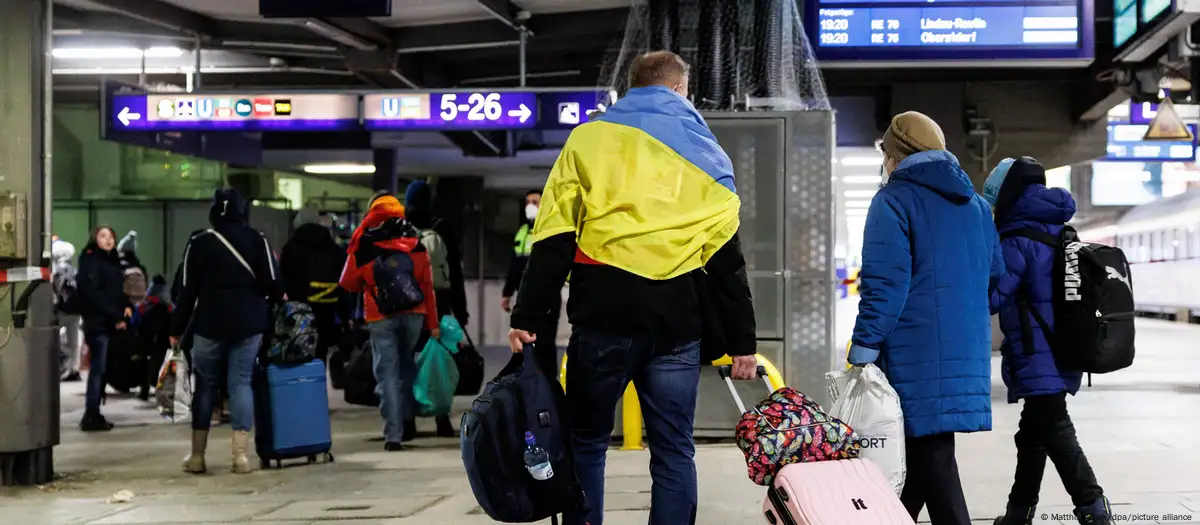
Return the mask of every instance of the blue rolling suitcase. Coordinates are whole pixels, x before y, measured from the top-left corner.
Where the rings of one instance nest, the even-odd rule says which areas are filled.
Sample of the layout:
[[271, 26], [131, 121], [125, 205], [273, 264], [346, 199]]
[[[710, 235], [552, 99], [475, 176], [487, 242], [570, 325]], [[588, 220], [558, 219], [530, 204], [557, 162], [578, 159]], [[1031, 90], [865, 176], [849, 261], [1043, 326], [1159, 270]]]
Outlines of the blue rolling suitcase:
[[333, 461], [330, 417], [324, 361], [315, 360], [305, 364], [286, 368], [275, 365], [257, 366], [255, 376], [255, 443], [261, 466], [268, 469], [274, 461], [276, 468], [282, 468], [282, 460], [307, 457], [309, 463], [315, 463], [320, 454], [329, 462]]

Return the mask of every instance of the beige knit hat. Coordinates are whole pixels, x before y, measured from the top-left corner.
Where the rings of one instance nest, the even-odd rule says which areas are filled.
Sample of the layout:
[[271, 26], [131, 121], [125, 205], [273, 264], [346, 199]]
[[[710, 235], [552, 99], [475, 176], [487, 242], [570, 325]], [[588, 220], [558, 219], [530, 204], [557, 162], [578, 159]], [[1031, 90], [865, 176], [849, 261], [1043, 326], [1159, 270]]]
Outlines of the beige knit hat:
[[893, 118], [889, 127], [883, 137], [881, 147], [884, 154], [891, 157], [896, 161], [900, 161], [912, 154], [924, 151], [947, 149], [944, 134], [940, 127], [933, 119], [919, 112], [909, 111], [897, 115]]

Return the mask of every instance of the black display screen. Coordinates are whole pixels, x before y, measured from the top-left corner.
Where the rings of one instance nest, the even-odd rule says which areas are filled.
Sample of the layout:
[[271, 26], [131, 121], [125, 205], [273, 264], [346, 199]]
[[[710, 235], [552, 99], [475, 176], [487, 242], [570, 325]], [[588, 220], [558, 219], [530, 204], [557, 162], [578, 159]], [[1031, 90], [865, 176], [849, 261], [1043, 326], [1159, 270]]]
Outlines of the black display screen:
[[259, 0], [259, 12], [261, 16], [268, 18], [342, 17], [390, 17], [392, 13], [392, 0]]

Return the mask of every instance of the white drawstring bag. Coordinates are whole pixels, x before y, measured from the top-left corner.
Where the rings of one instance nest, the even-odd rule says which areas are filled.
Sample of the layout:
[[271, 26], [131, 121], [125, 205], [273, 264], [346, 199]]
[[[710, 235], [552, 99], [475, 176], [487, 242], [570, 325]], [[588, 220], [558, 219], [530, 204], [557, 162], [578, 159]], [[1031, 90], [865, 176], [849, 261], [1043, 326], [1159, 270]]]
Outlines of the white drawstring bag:
[[881, 369], [872, 364], [827, 372], [826, 379], [830, 395], [834, 402], [828, 414], [849, 424], [860, 440], [861, 450], [860, 457], [871, 460], [883, 473], [898, 496], [902, 491], [906, 475], [905, 458], [905, 435], [903, 414], [898, 396]]
[[173, 423], [182, 423], [190, 421], [190, 405], [193, 395], [190, 371], [185, 357], [179, 348], [175, 347], [169, 349], [160, 370], [156, 390], [156, 404], [159, 412], [162, 417]]

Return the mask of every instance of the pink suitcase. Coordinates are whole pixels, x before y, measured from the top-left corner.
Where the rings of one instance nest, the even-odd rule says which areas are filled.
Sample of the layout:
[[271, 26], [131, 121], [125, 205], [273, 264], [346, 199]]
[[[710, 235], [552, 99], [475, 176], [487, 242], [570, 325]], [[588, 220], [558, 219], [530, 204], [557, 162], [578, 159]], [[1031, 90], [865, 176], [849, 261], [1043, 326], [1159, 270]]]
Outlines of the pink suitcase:
[[900, 501], [883, 475], [873, 463], [866, 459], [847, 459], [832, 461], [790, 464], [780, 470], [763, 503], [763, 511], [768, 523], [775, 525], [914, 525], [914, 521]]
[[[779, 470], [761, 507], [769, 525], [916, 525], [879, 468], [868, 459], [845, 459], [840, 460], [789, 464]], [[747, 409], [735, 389], [727, 366], [719, 369], [721, 377], [725, 380], [739, 410], [744, 414]], [[758, 372], [770, 390], [771, 386], [765, 378], [765, 372], [760, 365]]]

